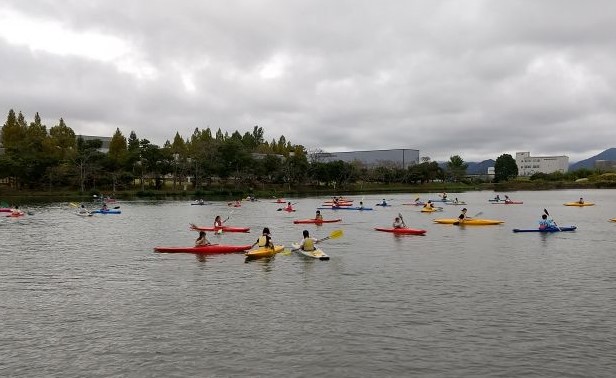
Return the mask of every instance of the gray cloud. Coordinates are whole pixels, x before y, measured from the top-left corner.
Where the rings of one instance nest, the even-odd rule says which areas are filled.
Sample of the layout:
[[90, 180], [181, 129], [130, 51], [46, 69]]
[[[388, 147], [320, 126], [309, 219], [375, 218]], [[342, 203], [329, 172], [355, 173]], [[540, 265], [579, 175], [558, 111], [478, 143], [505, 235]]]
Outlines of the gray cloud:
[[17, 14], [40, 22], [53, 20], [76, 35], [96, 33], [116, 38], [130, 44], [130, 61], [97, 59], [75, 54], [59, 54], [11, 42], [0, 33], [0, 109], [22, 110], [30, 121], [37, 110], [50, 127], [61, 117], [78, 133], [111, 135], [118, 126], [126, 136], [133, 129], [139, 137], [161, 144], [178, 132], [188, 138], [196, 127], [245, 132], [257, 124], [265, 129], [267, 140], [281, 136], [312, 149], [337, 150], [400, 148], [418, 148], [421, 155], [442, 161], [457, 153], [470, 162], [528, 150], [535, 155], [569, 155], [573, 162], [614, 146], [616, 67], [613, 47], [616, 37], [616, 4], [609, 1], [425, 1], [231, 1], [219, 2], [183, 1], [174, 5], [167, 1], [5, 1], [0, 5], [0, 14]]

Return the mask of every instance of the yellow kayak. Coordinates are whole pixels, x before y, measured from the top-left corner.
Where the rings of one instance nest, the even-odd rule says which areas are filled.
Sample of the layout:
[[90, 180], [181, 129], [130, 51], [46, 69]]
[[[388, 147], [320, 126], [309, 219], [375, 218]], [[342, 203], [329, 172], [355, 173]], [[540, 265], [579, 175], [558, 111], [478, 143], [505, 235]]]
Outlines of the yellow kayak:
[[616, 222], [616, 218], [613, 218], [609, 220], [612, 222]]
[[426, 213], [430, 213], [440, 211], [442, 211], [442, 208], [438, 207], [432, 208], [427, 208], [425, 207], [421, 209], [421, 212]]
[[440, 219], [434, 219], [434, 222], [439, 224], [474, 225], [496, 225], [504, 223], [504, 221], [496, 220], [484, 219], [480, 219], [476, 218], [464, 220], [463, 222], [460, 222], [458, 218], [444, 218]]
[[277, 245], [272, 249], [273, 248], [261, 247], [248, 251], [245, 255], [250, 258], [256, 258], [269, 257], [273, 256], [277, 253], [281, 252], [285, 249], [283, 245]]
[[579, 207], [590, 206], [596, 205], [594, 203], [590, 202], [578, 203], [580, 202], [568, 202], [563, 204], [566, 206], [575, 206]]

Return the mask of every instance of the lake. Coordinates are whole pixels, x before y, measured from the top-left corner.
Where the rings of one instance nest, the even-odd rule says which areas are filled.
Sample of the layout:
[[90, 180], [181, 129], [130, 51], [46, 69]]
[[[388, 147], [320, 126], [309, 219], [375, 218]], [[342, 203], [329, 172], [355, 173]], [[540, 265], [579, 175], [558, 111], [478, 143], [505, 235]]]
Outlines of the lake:
[[[0, 374], [4, 376], [173, 377], [199, 376], [362, 377], [387, 376], [455, 377], [612, 377], [616, 372], [616, 224], [607, 220], [616, 217], [616, 190], [509, 192], [511, 199], [525, 202], [521, 205], [496, 205], [488, 202], [495, 192], [449, 193], [467, 202], [468, 214], [506, 221], [501, 226], [461, 226], [433, 224], [432, 219], [457, 217], [462, 206], [445, 206], [442, 213], [422, 214], [419, 207], [401, 205], [417, 198], [439, 199], [435, 193], [385, 194], [391, 206], [366, 212], [322, 210], [325, 218], [342, 217], [342, 222], [320, 226], [292, 224], [292, 220], [312, 217], [324, 198], [293, 198], [297, 212], [276, 211], [283, 206], [266, 199], [232, 208], [220, 201], [204, 206], [192, 206], [186, 201], [146, 201], [116, 202], [123, 214], [79, 217], [68, 203], [33, 204], [28, 208], [34, 215], [0, 219], [0, 316]], [[251, 227], [251, 234], [207, 234], [213, 243], [252, 244], [267, 225], [275, 243], [290, 246], [306, 228], [317, 239], [341, 228], [345, 236], [321, 243], [330, 261], [309, 260], [296, 254], [282, 253], [271, 259], [246, 261], [243, 254], [207, 255], [153, 253], [153, 246], [191, 246], [198, 233], [189, 230], [189, 223], [211, 226], [215, 215], [230, 216], [227, 225]], [[511, 232], [513, 228], [535, 228], [545, 207], [560, 226], [577, 225], [577, 231], [549, 234]], [[399, 236], [373, 231], [374, 227], [389, 226], [400, 212], [409, 227], [427, 229], [425, 236]], [[562, 206], [581, 197], [597, 205], [583, 208]], [[352, 196], [373, 207], [383, 196]]]

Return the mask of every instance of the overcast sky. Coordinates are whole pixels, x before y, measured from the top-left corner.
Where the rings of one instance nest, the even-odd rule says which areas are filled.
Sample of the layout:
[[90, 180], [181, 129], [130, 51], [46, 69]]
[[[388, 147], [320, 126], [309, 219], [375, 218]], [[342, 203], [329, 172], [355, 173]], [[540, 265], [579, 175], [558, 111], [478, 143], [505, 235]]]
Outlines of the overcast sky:
[[117, 127], [127, 136], [131, 130], [159, 146], [178, 132], [187, 139], [196, 127], [245, 132], [257, 125], [264, 129], [267, 141], [283, 135], [293, 143], [303, 145], [309, 150], [341, 151], [413, 147], [434, 160], [446, 160], [458, 154], [466, 161], [479, 161], [518, 151], [530, 151], [532, 155], [568, 155], [573, 163], [616, 145], [616, 1], [542, 0], [382, 0], [277, 0], [172, 1], [152, 0], [1, 0], [0, 5], [0, 113], [2, 125], [9, 110], [22, 111], [29, 122], [38, 111], [49, 129], [61, 117], [78, 134], [111, 136]]

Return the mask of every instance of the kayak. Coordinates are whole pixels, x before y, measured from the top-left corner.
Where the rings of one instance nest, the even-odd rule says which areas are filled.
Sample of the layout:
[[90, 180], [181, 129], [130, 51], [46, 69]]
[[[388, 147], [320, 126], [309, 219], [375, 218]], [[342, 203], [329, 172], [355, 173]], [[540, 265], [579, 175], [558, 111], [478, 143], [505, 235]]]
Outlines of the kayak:
[[467, 203], [462, 201], [455, 202], [451, 201], [453, 202], [447, 202], [444, 204], [449, 205], [467, 205]]
[[564, 203], [565, 206], [575, 206], [579, 207], [590, 206], [596, 205], [594, 203], [590, 202], [578, 203], [580, 202], [567, 202], [569, 203]]
[[236, 204], [228, 203], [228, 206], [231, 207], [237, 207], [235, 208], [241, 207], [241, 204]]
[[239, 227], [225, 226], [219, 227], [209, 226], [211, 227], [205, 226], [191, 226], [191, 229], [197, 231], [214, 231], [218, 232], [218, 231], [222, 230], [222, 232], [243, 232], [245, 233], [250, 231], [250, 228], [246, 227]]
[[475, 218], [466, 220], [460, 223], [458, 218], [444, 218], [440, 219], [435, 219], [434, 222], [440, 224], [445, 224], [468, 225], [496, 225], [504, 223], [504, 221], [497, 220], [483, 219], [479, 219]]
[[300, 248], [300, 244], [296, 243], [292, 243], [293, 251], [300, 253], [302, 255], [307, 257], [325, 261], [330, 259], [329, 256], [324, 253], [320, 248], [316, 248], [315, 250], [311, 251], [307, 251], [303, 250]]
[[0, 212], [12, 212], [13, 209], [9, 208], [0, 208]]
[[172, 247], [158, 246], [154, 248], [154, 252], [175, 253], [189, 253], [210, 254], [231, 253], [236, 252], [240, 252], [248, 250], [251, 248], [251, 245], [233, 245], [211, 244], [213, 245], [200, 246], [176, 247]]
[[21, 212], [19, 213], [12, 213], [8, 215], [5, 216], [7, 217], [20, 217], [25, 215], [25, 213]]
[[[346, 202], [342, 203], [338, 203], [337, 206], [353, 206], [353, 203], [349, 202]], [[323, 203], [322, 206], [332, 206], [332, 204], [330, 203]]]
[[523, 204], [523, 201], [509, 201], [505, 200], [505, 201], [496, 202], [492, 202], [492, 204]]
[[248, 251], [245, 254], [247, 258], [256, 258], [269, 257], [273, 256], [277, 253], [281, 252], [285, 249], [283, 245], [277, 245], [272, 249], [273, 248], [262, 247]]
[[323, 220], [312, 219], [294, 220], [293, 223], [296, 224], [313, 224], [332, 223], [339, 222], [343, 219], [339, 218], [337, 219], [333, 219], [327, 220], [323, 219]]
[[295, 209], [289, 209], [285, 208], [281, 208], [276, 211], [279, 211], [294, 212], [297, 210]]
[[402, 203], [402, 205], [415, 206], [422, 206], [426, 204], [423, 202], [416, 202], [414, 203]]
[[374, 205], [376, 206], [389, 207], [393, 206], [389, 204], [385, 204], [379, 203], [379, 204]]
[[440, 207], [430, 208], [423, 207], [420, 211], [424, 213], [429, 213], [441, 211], [444, 210]]
[[102, 209], [99, 209], [91, 211], [91, 213], [106, 214], [121, 214], [121, 210], [112, 209], [104, 210]]
[[513, 229], [514, 234], [515, 233], [524, 232], [535, 232], [546, 233], [561, 232], [570, 231], [574, 231], [578, 228], [575, 226], [566, 226], [564, 227], [551, 227], [543, 229]]
[[453, 200], [448, 199], [444, 199], [440, 198], [442, 199], [430, 199], [429, 201], [434, 203], [435, 202], [441, 202], [445, 203], [453, 201]]
[[616, 222], [616, 218], [613, 218], [609, 220], [612, 222]]
[[401, 234], [420, 235], [424, 235], [426, 232], [426, 230], [419, 229], [405, 228], [378, 228], [378, 227], [374, 229], [377, 231], [394, 233], [395, 234]]
[[505, 200], [503, 199], [490, 199], [487, 201], [492, 202], [501, 202]]
[[316, 209], [323, 210], [353, 210], [364, 211], [373, 210], [372, 208], [364, 207], [363, 208], [357, 207], [319, 207]]
[[[352, 204], [353, 202], [353, 200], [342, 200], [338, 201], [338, 204]], [[332, 205], [336, 202], [332, 201], [323, 201], [323, 203], [328, 205]]]
[[202, 206], [212, 204], [209, 202], [205, 202], [203, 203], [191, 203], [191, 205], [197, 205]]
[[85, 217], [89, 217], [93, 216], [93, 214], [89, 212], [84, 212], [86, 213], [74, 213], [78, 216]]
[[275, 201], [272, 201], [272, 203], [282, 203], [286, 204], [287, 202], [288, 201], [281, 199], [279, 199]]

